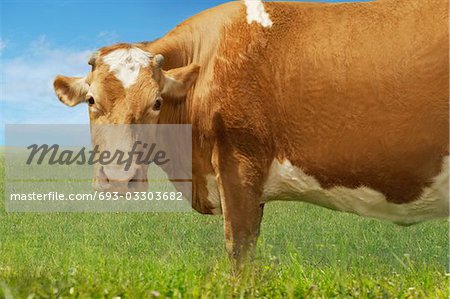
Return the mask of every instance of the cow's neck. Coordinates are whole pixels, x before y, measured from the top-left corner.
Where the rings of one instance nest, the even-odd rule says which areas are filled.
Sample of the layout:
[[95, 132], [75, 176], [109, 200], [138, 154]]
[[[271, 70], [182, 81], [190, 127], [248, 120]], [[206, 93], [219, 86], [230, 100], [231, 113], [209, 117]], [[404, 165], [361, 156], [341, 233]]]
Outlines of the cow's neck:
[[200, 73], [194, 88], [183, 101], [169, 99], [166, 103], [166, 108], [161, 110], [160, 119], [161, 123], [187, 123], [195, 125], [200, 115], [202, 119], [208, 118], [202, 110], [204, 106], [197, 103], [206, 97], [210, 88], [213, 77], [213, 69], [214, 61], [217, 50], [223, 29], [234, 21], [235, 18], [239, 16], [238, 10], [239, 6], [225, 4], [208, 10], [187, 20], [163, 37], [149, 44], [148, 45], [148, 51], [154, 54], [162, 54], [165, 58], [164, 70], [182, 67], [194, 63], [200, 66]]
[[[153, 54], [161, 54], [165, 57], [164, 70], [168, 70], [185, 66], [191, 63], [194, 59], [194, 50], [191, 43], [188, 42], [192, 35], [188, 32], [183, 31], [179, 32], [172, 32], [149, 45], [149, 51]], [[161, 112], [160, 117], [160, 123], [180, 124], [191, 123], [190, 117], [191, 103], [191, 96], [183, 99], [176, 99], [164, 98], [164, 107]]]
[[220, 36], [224, 27], [232, 23], [235, 19], [239, 17], [239, 11], [240, 7], [235, 5], [222, 5], [214, 7], [194, 16], [183, 22], [163, 37], [153, 42], [148, 45], [150, 52], [157, 54], [159, 53], [165, 56], [167, 63], [164, 68], [167, 69], [175, 68], [187, 65], [191, 63], [196, 63], [203, 66], [211, 60], [219, 43]]
[[195, 209], [203, 212], [208, 211], [197, 192], [201, 192], [201, 188], [197, 186], [196, 181], [202, 184], [204, 175], [212, 172], [211, 165], [207, 162], [212, 150], [211, 128], [213, 111], [212, 104], [213, 99], [210, 94], [214, 78], [213, 68], [215, 63], [215, 59], [220, 59], [217, 54], [223, 29], [237, 18], [242, 18], [245, 12], [242, 6], [228, 3], [206, 11], [186, 21], [162, 38], [148, 45], [148, 51], [154, 54], [162, 54], [165, 58], [165, 64], [164, 69], [168, 70], [185, 66], [194, 63], [200, 65], [200, 73], [193, 88], [183, 100], [176, 103], [170, 99], [164, 103], [160, 115], [159, 122], [163, 124], [192, 124], [192, 164], [184, 171], [192, 171], [193, 179], [193, 192], [194, 196], [192, 204]]
[[153, 54], [162, 54], [165, 58], [164, 70], [167, 70], [184, 66], [189, 64], [192, 60], [193, 53], [192, 47], [186, 40], [189, 36], [188, 32], [181, 34], [181, 32], [177, 34], [170, 33], [164, 37], [153, 42], [148, 45], [148, 51]]

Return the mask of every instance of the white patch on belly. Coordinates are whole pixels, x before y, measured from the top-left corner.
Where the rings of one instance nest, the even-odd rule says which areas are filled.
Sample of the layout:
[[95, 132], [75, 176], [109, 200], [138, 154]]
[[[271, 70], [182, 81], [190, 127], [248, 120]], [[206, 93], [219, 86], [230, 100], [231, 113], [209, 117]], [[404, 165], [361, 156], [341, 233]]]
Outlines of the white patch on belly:
[[363, 216], [381, 219], [395, 222], [401, 224], [411, 224], [435, 218], [448, 217], [449, 213], [449, 160], [448, 156], [444, 159], [441, 173], [435, 177], [431, 186], [424, 189], [420, 198], [412, 202], [404, 204], [397, 204], [388, 202], [383, 194], [367, 187], [361, 187], [354, 189], [343, 187], [334, 187], [330, 189], [324, 189], [316, 179], [307, 175], [299, 168], [292, 165], [290, 161], [286, 160], [281, 163], [277, 160], [274, 160], [269, 171], [269, 175], [264, 187], [263, 196], [263, 202], [277, 199], [296, 200], [300, 200], [337, 210], [354, 213]]
[[213, 208], [212, 207], [212, 212], [214, 215], [218, 215], [222, 214], [220, 196], [216, 179], [214, 175], [208, 175], [206, 177], [208, 196], [207, 198]]
[[124, 88], [128, 88], [136, 82], [141, 67], [146, 67], [149, 65], [151, 57], [152, 57], [151, 53], [142, 50], [138, 48], [131, 48], [129, 49], [118, 49], [102, 57], [103, 62], [109, 65], [109, 71], [113, 73], [117, 79], [121, 81], [124, 87]]
[[269, 14], [265, 11], [264, 6], [261, 0], [244, 0], [245, 6], [246, 4], [247, 20], [248, 24], [250, 24], [254, 21], [260, 24], [264, 27], [271, 27], [273, 23], [270, 18]]

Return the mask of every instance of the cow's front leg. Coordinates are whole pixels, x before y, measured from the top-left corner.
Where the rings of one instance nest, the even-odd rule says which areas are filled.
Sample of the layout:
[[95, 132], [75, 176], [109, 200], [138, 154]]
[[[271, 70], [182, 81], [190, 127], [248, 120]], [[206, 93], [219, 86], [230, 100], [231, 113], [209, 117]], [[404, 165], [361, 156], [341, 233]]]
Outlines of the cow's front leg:
[[236, 153], [226, 155], [218, 150], [213, 155], [213, 163], [216, 173], [221, 200], [224, 222], [224, 227], [226, 247], [228, 254], [236, 265], [240, 265], [252, 255], [259, 234], [264, 205], [260, 203], [262, 190], [257, 167], [248, 159], [244, 158], [240, 159], [236, 157]]

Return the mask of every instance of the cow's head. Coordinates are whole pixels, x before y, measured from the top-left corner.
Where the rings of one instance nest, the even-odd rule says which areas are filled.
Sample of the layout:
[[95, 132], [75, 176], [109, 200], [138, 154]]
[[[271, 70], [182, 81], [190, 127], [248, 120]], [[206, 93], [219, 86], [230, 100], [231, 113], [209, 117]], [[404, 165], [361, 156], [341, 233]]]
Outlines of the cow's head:
[[[140, 45], [124, 44], [103, 48], [94, 54], [89, 61], [93, 69], [84, 77], [73, 77], [57, 76], [54, 82], [54, 88], [59, 100], [70, 107], [83, 103], [88, 104], [93, 146], [98, 146], [100, 151], [107, 150], [113, 152], [119, 150], [125, 152], [130, 151], [138, 138], [142, 141], [143, 136], [137, 136], [125, 126], [112, 130], [92, 129], [108, 125], [149, 124], [154, 124], [158, 123], [160, 113], [164, 108], [164, 101], [184, 98], [197, 77], [200, 68], [193, 64], [183, 67], [170, 70], [163, 70], [164, 57], [160, 54], [147, 52]], [[134, 163], [127, 170], [121, 165], [115, 164], [96, 167], [93, 182], [95, 188], [101, 190], [109, 190], [122, 192], [140, 190], [147, 190], [147, 165]]]

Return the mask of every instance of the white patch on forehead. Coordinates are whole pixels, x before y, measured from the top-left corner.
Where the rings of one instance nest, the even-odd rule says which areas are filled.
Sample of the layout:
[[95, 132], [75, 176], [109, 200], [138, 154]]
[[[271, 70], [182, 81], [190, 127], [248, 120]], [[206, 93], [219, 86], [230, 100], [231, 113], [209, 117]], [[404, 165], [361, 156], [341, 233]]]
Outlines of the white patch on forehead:
[[139, 74], [140, 69], [149, 65], [152, 55], [151, 53], [142, 50], [138, 48], [132, 48], [128, 49], [118, 49], [102, 57], [103, 62], [109, 65], [109, 71], [113, 73], [117, 79], [121, 81], [124, 87], [127, 88], [133, 85], [136, 81]]
[[381, 219], [403, 224], [412, 224], [436, 218], [448, 217], [449, 213], [449, 158], [445, 157], [443, 164], [442, 171], [433, 181], [432, 185], [424, 189], [421, 196], [415, 201], [404, 204], [396, 204], [387, 201], [385, 195], [367, 187], [361, 187], [354, 189], [343, 187], [335, 187], [325, 190], [315, 178], [304, 173], [301, 169], [294, 166], [287, 159], [281, 163], [275, 159], [270, 168], [268, 178], [264, 186], [263, 195], [263, 201], [283, 199], [304, 201], [333, 209], [357, 214], [363, 216]]
[[254, 21], [260, 24], [264, 27], [271, 27], [273, 23], [270, 18], [269, 14], [265, 11], [264, 6], [261, 0], [244, 0], [247, 10], [247, 20], [248, 24], [250, 24]]

